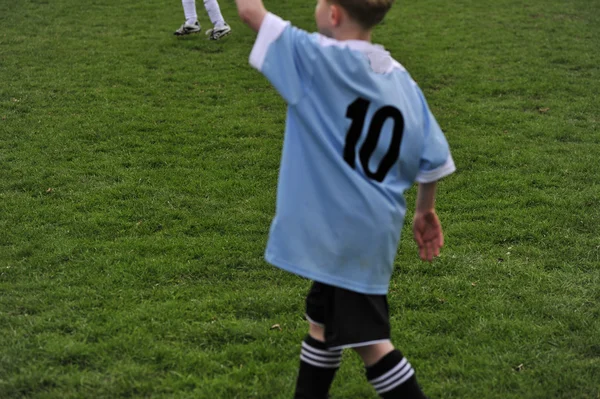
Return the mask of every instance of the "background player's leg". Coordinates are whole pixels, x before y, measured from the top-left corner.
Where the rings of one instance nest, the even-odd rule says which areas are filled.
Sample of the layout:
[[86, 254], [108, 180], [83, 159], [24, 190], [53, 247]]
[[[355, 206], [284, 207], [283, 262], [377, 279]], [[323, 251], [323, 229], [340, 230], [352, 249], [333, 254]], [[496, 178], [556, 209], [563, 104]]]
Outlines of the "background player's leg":
[[224, 37], [231, 33], [231, 29], [227, 23], [225, 22], [220, 10], [217, 0], [204, 0], [204, 5], [210, 19], [214, 26], [213, 28], [209, 29], [206, 33], [211, 40], [219, 40]]
[[215, 28], [219, 28], [224, 26], [225, 22], [220, 10], [219, 4], [218, 4], [217, 0], [204, 0], [204, 6], [209, 17], [211, 21]]
[[195, 4], [195, 0], [182, 0], [182, 3], [187, 24], [192, 25], [197, 21], [197, 14]]
[[324, 329], [320, 326], [310, 322], [309, 333], [302, 343], [300, 368], [294, 398], [297, 399], [326, 399], [332, 382], [336, 372], [340, 365], [342, 357], [342, 350], [328, 350], [324, 342]]
[[186, 20], [186, 22], [180, 26], [180, 28], [173, 33], [178, 36], [181, 36], [200, 32], [201, 27], [197, 19], [197, 15], [195, 5], [195, 0], [182, 0], [182, 3]]
[[387, 399], [427, 399], [417, 383], [413, 368], [400, 351], [394, 348], [390, 341], [386, 341], [377, 344], [359, 347], [354, 348], [364, 361], [366, 368], [367, 379], [373, 385], [380, 397]]

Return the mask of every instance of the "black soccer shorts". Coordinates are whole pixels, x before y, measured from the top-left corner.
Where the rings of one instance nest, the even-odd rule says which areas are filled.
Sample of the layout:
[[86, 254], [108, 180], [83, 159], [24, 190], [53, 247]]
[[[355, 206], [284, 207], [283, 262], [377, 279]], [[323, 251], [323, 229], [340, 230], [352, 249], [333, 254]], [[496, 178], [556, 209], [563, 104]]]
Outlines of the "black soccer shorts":
[[387, 299], [387, 295], [372, 295], [360, 293], [318, 282], [313, 283], [306, 300], [306, 318], [311, 322], [325, 328], [325, 343], [329, 349], [335, 349], [364, 346], [390, 340], [391, 332]]

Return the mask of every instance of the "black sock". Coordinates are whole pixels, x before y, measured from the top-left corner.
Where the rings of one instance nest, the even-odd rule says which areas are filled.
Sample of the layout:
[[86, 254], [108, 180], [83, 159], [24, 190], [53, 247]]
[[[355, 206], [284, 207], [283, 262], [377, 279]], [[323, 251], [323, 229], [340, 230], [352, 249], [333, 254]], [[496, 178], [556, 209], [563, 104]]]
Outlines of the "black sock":
[[399, 350], [393, 350], [381, 359], [380, 361], [366, 369], [367, 378], [374, 387], [382, 399], [427, 399], [417, 383], [413, 368]]
[[342, 356], [342, 350], [331, 351], [326, 348], [325, 344], [309, 336], [307, 336], [302, 343], [300, 368], [296, 386], [294, 399], [326, 399], [332, 382], [336, 372], [340, 365]]

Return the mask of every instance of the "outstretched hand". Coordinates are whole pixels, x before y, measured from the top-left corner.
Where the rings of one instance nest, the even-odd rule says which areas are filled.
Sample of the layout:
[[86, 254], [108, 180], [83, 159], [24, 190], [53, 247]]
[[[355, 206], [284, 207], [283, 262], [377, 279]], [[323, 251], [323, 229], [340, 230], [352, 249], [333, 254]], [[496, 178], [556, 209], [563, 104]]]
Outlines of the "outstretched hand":
[[415, 241], [418, 243], [420, 259], [431, 262], [433, 258], [439, 256], [440, 250], [444, 243], [443, 231], [438, 217], [434, 210], [423, 212], [417, 212], [414, 217], [413, 222], [413, 230]]
[[258, 32], [267, 13], [262, 0], [236, 0], [236, 4], [238, 9], [238, 13], [241, 19], [251, 28], [256, 32]]

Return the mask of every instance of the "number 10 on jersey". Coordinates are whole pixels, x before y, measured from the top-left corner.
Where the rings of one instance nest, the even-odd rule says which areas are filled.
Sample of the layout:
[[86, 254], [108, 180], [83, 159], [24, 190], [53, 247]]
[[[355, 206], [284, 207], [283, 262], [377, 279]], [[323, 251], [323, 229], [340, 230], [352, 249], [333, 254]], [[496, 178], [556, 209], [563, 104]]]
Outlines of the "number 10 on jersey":
[[[404, 119], [402, 113], [396, 108], [392, 106], [384, 106], [376, 111], [371, 120], [367, 131], [367, 135], [359, 151], [359, 156], [361, 164], [366, 175], [370, 178], [381, 183], [399, 156], [404, 127]], [[346, 117], [352, 120], [351, 125], [347, 133], [344, 151], [344, 160], [353, 168], [355, 168], [356, 152], [356, 147], [363, 129], [370, 101], [359, 98], [347, 107]], [[384, 124], [388, 118], [393, 119], [394, 125], [390, 145], [375, 172], [372, 172], [369, 167], [369, 160], [376, 148]]]

